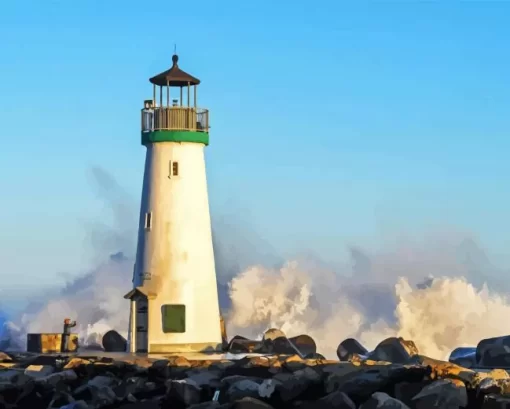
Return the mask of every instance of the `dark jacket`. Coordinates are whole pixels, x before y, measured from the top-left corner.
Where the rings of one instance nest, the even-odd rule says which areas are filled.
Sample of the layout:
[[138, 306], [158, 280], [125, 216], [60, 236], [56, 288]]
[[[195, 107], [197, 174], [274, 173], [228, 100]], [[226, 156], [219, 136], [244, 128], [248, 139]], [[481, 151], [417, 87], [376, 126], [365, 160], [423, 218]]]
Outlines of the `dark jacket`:
[[71, 328], [75, 327], [76, 325], [76, 321], [74, 321], [69, 324], [64, 324], [64, 329], [63, 333], [66, 335], [69, 335], [71, 332]]

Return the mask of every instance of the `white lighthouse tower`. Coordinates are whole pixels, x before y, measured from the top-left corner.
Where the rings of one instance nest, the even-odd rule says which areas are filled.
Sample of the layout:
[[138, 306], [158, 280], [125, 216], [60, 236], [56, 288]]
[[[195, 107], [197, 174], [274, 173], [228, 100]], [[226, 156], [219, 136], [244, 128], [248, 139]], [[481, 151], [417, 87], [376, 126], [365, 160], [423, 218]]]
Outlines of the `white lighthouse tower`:
[[217, 285], [212, 239], [204, 155], [204, 148], [209, 142], [209, 110], [197, 108], [197, 86], [201, 81], [179, 69], [178, 56], [174, 54], [172, 68], [149, 79], [153, 86], [153, 99], [145, 102], [142, 111], [142, 143], [147, 148], [141, 202], [137, 252], [133, 275], [133, 289], [124, 297], [131, 300], [129, 340], [129, 352], [165, 353], [221, 350], [222, 340]]

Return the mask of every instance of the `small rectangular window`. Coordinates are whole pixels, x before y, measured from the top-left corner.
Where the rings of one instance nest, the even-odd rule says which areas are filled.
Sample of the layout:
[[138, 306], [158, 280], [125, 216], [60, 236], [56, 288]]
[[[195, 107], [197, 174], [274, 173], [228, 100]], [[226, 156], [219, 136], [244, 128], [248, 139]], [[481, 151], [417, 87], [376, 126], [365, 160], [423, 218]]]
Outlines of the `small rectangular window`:
[[161, 307], [162, 315], [162, 327], [164, 333], [185, 333], [185, 305], [164, 305]]
[[150, 231], [152, 226], [152, 212], [147, 212], [145, 216], [145, 229]]
[[172, 164], [172, 172], [173, 176], [178, 176], [179, 172], [179, 165], [178, 167], [179, 163], [174, 161]]

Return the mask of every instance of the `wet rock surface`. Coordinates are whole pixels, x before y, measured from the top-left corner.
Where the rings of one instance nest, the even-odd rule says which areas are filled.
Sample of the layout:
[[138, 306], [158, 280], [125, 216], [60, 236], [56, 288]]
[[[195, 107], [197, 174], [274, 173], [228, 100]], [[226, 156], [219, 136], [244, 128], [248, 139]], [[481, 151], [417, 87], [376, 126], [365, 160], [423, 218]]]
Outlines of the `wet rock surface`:
[[465, 367], [455, 362], [440, 361], [421, 355], [412, 341], [394, 337], [384, 340], [370, 353], [354, 339], [343, 341], [338, 348], [340, 361], [323, 359], [317, 352], [314, 340], [304, 335], [288, 339], [281, 331], [272, 330], [259, 342], [240, 337], [230, 340], [229, 348], [239, 348], [245, 353], [251, 349], [265, 350], [267, 355], [241, 358], [237, 360], [215, 359], [190, 360], [183, 356], [176, 355], [152, 358], [124, 354], [117, 357], [36, 355], [24, 353], [0, 353], [0, 409], [38, 408], [93, 409], [105, 408], [144, 409], [166, 408], [171, 409], [367, 409], [399, 408], [404, 409], [449, 408], [510, 408], [510, 376], [505, 369], [497, 368], [478, 370], [471, 362], [506, 363], [506, 359], [494, 359], [508, 349], [507, 340], [490, 339], [483, 343], [476, 361], [476, 349], [463, 348], [451, 354], [472, 367]]

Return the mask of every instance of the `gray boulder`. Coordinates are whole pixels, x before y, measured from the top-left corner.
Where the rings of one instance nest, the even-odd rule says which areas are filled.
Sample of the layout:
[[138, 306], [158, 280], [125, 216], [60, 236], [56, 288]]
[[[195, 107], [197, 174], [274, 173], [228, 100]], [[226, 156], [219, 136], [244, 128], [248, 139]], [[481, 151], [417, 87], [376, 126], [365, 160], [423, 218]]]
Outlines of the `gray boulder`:
[[424, 387], [413, 399], [416, 403], [416, 409], [423, 409], [434, 408], [443, 409], [459, 409], [467, 406], [468, 400], [467, 392], [463, 382], [459, 380], [445, 379], [440, 379]]
[[103, 335], [102, 342], [103, 347], [106, 352], [127, 352], [127, 340], [123, 337], [115, 330], [110, 330]]
[[396, 399], [391, 397], [385, 393], [381, 392], [374, 392], [368, 400], [361, 405], [359, 409], [409, 409], [409, 407], [402, 402]]
[[364, 356], [368, 354], [367, 349], [362, 346], [358, 341], [352, 338], [348, 338], [343, 341], [338, 345], [337, 350], [337, 355], [340, 361], [349, 361], [353, 355], [357, 355]]
[[377, 361], [385, 361], [393, 363], [401, 363], [403, 364], [408, 363], [411, 357], [419, 354], [418, 350], [413, 341], [405, 340], [401, 337], [391, 337], [380, 342], [372, 352], [368, 355], [369, 359]]

